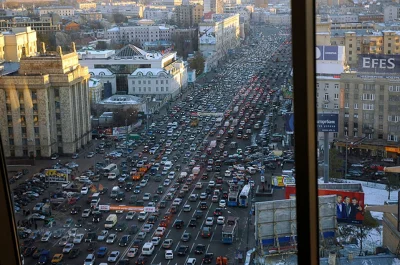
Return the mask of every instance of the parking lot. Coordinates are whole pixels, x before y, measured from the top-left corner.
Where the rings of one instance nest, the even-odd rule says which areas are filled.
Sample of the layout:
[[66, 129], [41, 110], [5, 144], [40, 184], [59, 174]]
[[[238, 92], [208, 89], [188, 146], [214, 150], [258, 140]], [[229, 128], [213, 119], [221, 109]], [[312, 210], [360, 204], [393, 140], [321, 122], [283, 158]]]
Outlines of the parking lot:
[[[35, 172], [31, 172], [12, 184], [16, 202], [17, 218], [20, 228], [20, 241], [26, 264], [103, 264], [193, 264], [214, 263], [219, 256], [227, 257], [230, 264], [234, 264], [240, 254], [254, 246], [254, 229], [251, 209], [253, 202], [259, 200], [252, 195], [255, 187], [260, 184], [260, 171], [264, 170], [269, 184], [271, 175], [280, 173], [282, 168], [292, 169], [293, 153], [281, 146], [284, 132], [282, 114], [290, 110], [290, 105], [282, 98], [281, 86], [289, 85], [291, 66], [291, 46], [285, 28], [279, 29], [274, 28], [260, 35], [255, 33], [248, 44], [240, 48], [211, 78], [207, 78], [193, 88], [184, 92], [182, 96], [152, 116], [147, 131], [134, 132], [135, 139], [121, 137], [114, 139], [105, 137], [96, 140], [75, 158], [59, 157], [53, 160], [37, 161], [42, 168], [64, 168], [67, 163], [74, 179], [69, 186], [58, 184], [41, 185], [44, 175], [38, 175], [26, 182]], [[228, 205], [236, 201], [230, 199], [237, 190], [236, 205], [242, 204], [239, 193], [247, 186], [251, 188], [242, 207]], [[283, 193], [278, 190], [271, 199], [283, 199]], [[280, 149], [284, 151], [280, 157], [275, 156], [272, 151]], [[148, 213], [140, 213], [142, 207], [148, 207]], [[46, 208], [46, 201], [51, 203], [51, 210]], [[150, 248], [145, 242], [153, 242]], [[98, 197], [92, 195], [96, 193], [101, 193]]]

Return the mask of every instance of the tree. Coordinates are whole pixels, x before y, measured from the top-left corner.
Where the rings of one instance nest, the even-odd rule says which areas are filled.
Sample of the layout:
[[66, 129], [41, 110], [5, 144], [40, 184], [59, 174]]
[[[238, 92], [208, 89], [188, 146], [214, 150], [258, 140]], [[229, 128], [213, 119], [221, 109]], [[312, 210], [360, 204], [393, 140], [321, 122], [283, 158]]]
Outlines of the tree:
[[114, 13], [112, 16], [112, 21], [117, 24], [121, 24], [128, 21], [127, 17], [122, 14], [118, 13]]
[[138, 112], [135, 108], [131, 107], [132, 108], [117, 110], [119, 111], [114, 111], [113, 114], [114, 126], [119, 127], [123, 126], [130, 125], [134, 124], [137, 120]]
[[104, 41], [98, 41], [96, 45], [96, 49], [99, 50], [106, 50], [108, 47], [107, 43]]
[[203, 53], [197, 52], [195, 56], [190, 62], [190, 68], [195, 69], [196, 71], [196, 75], [198, 76], [203, 73], [204, 69], [204, 66], [205, 60], [202, 54]]
[[386, 189], [388, 192], [388, 200], [390, 200], [391, 191], [400, 189], [400, 183], [399, 174], [395, 173], [385, 173], [385, 177], [387, 178], [387, 182]]
[[344, 162], [342, 157], [337, 149], [333, 148], [332, 147], [329, 151], [329, 177], [331, 178], [338, 179], [342, 178], [342, 173], [344, 171], [339, 169], [343, 169], [344, 165]]

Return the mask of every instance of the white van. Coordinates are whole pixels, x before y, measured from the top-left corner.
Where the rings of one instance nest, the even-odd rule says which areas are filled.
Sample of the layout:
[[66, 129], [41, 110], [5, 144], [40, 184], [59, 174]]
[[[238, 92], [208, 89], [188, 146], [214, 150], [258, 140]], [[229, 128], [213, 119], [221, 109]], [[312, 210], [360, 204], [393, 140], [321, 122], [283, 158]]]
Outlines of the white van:
[[149, 256], [153, 254], [155, 248], [153, 243], [149, 242], [147, 242], [147, 244], [146, 242], [142, 248], [142, 255], [147, 255]]
[[112, 189], [111, 194], [110, 192], [110, 197], [112, 198], [116, 198], [120, 189], [118, 186], [114, 186]]
[[92, 195], [92, 199], [90, 204], [91, 206], [91, 208], [95, 208], [99, 205], [100, 199], [100, 193], [95, 193]]
[[250, 174], [255, 174], [256, 173], [256, 169], [253, 167], [248, 167], [246, 171]]
[[118, 219], [116, 214], [110, 214], [107, 218], [105, 222], [105, 229], [112, 229], [116, 224]]
[[139, 213], [138, 217], [138, 221], [144, 222], [147, 218], [149, 214], [147, 212], [143, 211]]
[[116, 173], [108, 173], [108, 180], [115, 180], [117, 177]]

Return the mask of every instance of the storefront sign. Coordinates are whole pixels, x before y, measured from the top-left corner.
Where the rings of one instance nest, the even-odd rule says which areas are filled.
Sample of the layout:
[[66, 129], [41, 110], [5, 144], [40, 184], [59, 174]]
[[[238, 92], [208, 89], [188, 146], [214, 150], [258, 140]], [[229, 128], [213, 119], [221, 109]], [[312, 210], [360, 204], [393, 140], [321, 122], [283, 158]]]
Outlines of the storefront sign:
[[400, 148], [398, 147], [387, 147], [389, 146], [385, 147], [385, 151], [388, 152], [396, 153], [400, 153]]
[[338, 46], [317, 46], [316, 49], [316, 60], [330, 60], [337, 61], [339, 58], [339, 54], [338, 56], [339, 50]]

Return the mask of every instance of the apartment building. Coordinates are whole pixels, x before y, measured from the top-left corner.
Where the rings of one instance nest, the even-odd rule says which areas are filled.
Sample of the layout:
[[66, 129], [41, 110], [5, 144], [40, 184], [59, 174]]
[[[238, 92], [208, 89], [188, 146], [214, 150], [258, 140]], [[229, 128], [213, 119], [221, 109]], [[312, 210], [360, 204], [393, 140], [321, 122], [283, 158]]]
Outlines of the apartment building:
[[255, 7], [260, 8], [267, 8], [268, 6], [268, 0], [255, 0], [254, 3]]
[[223, 12], [223, 8], [224, 4], [223, 0], [205, 0], [203, 1], [203, 5], [204, 7], [203, 12], [206, 13], [212, 12], [218, 14], [222, 14]]
[[394, 3], [384, 6], [383, 11], [384, 18], [384, 22], [391, 22], [397, 20], [399, 17], [399, 5]]
[[351, 141], [365, 137], [361, 144], [354, 147], [355, 151], [368, 155], [397, 157], [397, 152], [391, 152], [398, 149], [400, 138], [400, 84], [399, 86], [400, 72], [399, 66], [400, 60], [400, 55], [361, 54], [359, 59], [359, 63], [357, 70], [344, 72], [341, 76], [340, 91], [339, 138]]
[[79, 14], [80, 18], [80, 20], [84, 23], [90, 21], [98, 21], [102, 20], [102, 13], [100, 12], [84, 12]]
[[201, 22], [199, 25], [199, 50], [205, 58], [205, 72], [209, 71], [217, 66], [220, 60], [226, 56], [229, 49], [235, 49], [240, 43], [240, 33], [239, 14], [214, 14], [211, 20], [206, 22]]
[[330, 18], [332, 23], [353, 23], [358, 22], [358, 14], [346, 13], [344, 14], [332, 14], [328, 17]]
[[42, 33], [49, 33], [57, 31], [60, 31], [60, 24], [54, 24], [53, 21], [52, 17], [48, 16], [45, 16], [40, 18], [40, 20], [32, 20], [31, 18], [25, 17], [15, 17], [11, 20], [0, 20], [0, 31], [6, 31], [14, 29], [14, 28], [29, 27], [37, 32]]
[[177, 6], [174, 11], [174, 19], [178, 27], [189, 28], [193, 27], [199, 23], [200, 23], [202, 18], [204, 9], [202, 5], [180, 5], [182, 6]]
[[147, 6], [143, 13], [143, 18], [146, 19], [152, 20], [156, 22], [165, 22], [172, 18], [173, 16], [173, 12], [167, 9], [149, 8]]
[[73, 17], [75, 14], [75, 8], [72, 6], [44, 6], [46, 7], [41, 7], [37, 8], [37, 12], [39, 16], [45, 15], [46, 14], [55, 13], [62, 17]]
[[74, 43], [71, 53], [63, 54], [61, 47], [57, 47], [57, 52], [47, 52], [43, 43], [39, 55], [27, 57], [24, 48], [19, 70], [11, 72], [4, 72], [0, 79], [0, 112], [5, 114], [0, 117], [0, 127], [5, 155], [9, 157], [50, 157], [52, 153], [71, 154], [76, 152], [90, 141], [91, 137], [88, 78], [90, 78], [87, 67], [80, 66]]
[[98, 5], [94, 2], [83, 2], [81, 3], [77, 3], [77, 5], [78, 9], [85, 10], [95, 10], [97, 6]]
[[96, 10], [96, 11], [100, 12], [104, 14], [109, 14], [118, 13], [135, 18], [143, 18], [144, 5], [137, 4], [134, 2], [114, 2], [112, 3], [102, 3], [97, 5]]
[[115, 43], [137, 43], [142, 45], [146, 42], [160, 41], [165, 40], [171, 40], [171, 36], [174, 30], [174, 27], [168, 26], [133, 26], [129, 27], [118, 27], [112, 28], [106, 31], [105, 30], [104, 38], [109, 39]]

